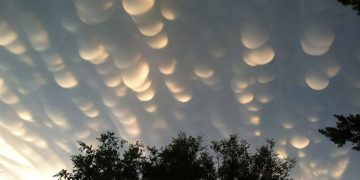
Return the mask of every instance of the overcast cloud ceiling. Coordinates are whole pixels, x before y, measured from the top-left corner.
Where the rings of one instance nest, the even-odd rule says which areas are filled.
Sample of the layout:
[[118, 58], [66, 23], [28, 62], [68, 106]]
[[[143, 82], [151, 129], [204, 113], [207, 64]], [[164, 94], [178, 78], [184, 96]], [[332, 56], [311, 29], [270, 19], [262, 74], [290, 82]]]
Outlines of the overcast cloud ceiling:
[[277, 152], [283, 157], [288, 155], [297, 158], [298, 162], [293, 174], [296, 179], [352, 179], [359, 176], [360, 157], [348, 147], [338, 148], [318, 133], [317, 129], [334, 123], [333, 114], [359, 113], [360, 107], [360, 18], [351, 9], [331, 0], [227, 0], [80, 0], [53, 1], [1, 0], [0, 8], [0, 178], [27, 179], [47, 179], [58, 170], [69, 165], [69, 155], [76, 152], [76, 140], [91, 142], [104, 130], [116, 131], [121, 137], [131, 141], [141, 140], [150, 145], [161, 145], [167, 142], [181, 130], [193, 135], [201, 133], [208, 139], [219, 139], [234, 131], [254, 145], [262, 144], [266, 138], [274, 138], [277, 142]]

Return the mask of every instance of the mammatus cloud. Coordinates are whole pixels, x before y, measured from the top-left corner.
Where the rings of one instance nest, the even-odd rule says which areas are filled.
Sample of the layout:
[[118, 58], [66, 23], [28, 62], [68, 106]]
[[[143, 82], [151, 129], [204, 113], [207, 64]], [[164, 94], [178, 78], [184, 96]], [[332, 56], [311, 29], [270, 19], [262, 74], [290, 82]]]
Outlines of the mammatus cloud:
[[219, 139], [235, 131], [255, 146], [267, 138], [273, 138], [278, 142], [277, 151], [280, 157], [296, 157], [298, 162], [293, 174], [294, 179], [351, 179], [357, 176], [358, 159], [347, 147], [337, 148], [318, 134], [317, 129], [333, 123], [332, 114], [358, 113], [360, 108], [360, 95], [359, 44], [355, 39], [360, 31], [359, 17], [335, 2], [323, 1], [264, 1], [260, 0], [225, 2], [210, 0], [189, 1], [169, 0], [81, 0], [51, 2], [43, 1], [35, 2], [5, 0], [0, 3], [0, 121], [0, 178], [11, 179], [47, 179], [61, 169], [69, 166], [69, 155], [77, 152], [76, 140], [94, 143], [94, 138], [106, 130], [115, 131], [120, 136], [131, 141], [141, 140], [150, 145], [162, 145], [179, 131], [195, 134], [201, 133], [210, 139]]

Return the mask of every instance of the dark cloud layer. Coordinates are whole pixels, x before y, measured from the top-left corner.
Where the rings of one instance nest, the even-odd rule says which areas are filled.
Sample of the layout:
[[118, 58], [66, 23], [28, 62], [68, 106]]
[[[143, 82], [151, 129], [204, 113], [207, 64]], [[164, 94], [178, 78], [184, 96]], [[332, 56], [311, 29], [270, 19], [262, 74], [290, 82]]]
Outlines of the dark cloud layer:
[[0, 140], [0, 177], [7, 179], [47, 179], [58, 170], [69, 165], [68, 156], [76, 151], [76, 140], [91, 142], [104, 130], [116, 131], [121, 137], [131, 141], [141, 140], [150, 145], [160, 145], [165, 143], [180, 130], [194, 135], [200, 133], [211, 139], [219, 139], [234, 131], [254, 145], [262, 144], [266, 138], [273, 138], [278, 142], [277, 151], [282, 157], [288, 156], [297, 157], [298, 163], [292, 175], [297, 179], [354, 179], [358, 176], [359, 156], [346, 147], [338, 148], [319, 135], [317, 129], [335, 123], [332, 114], [358, 113], [360, 108], [360, 44], [357, 39], [360, 30], [359, 17], [348, 8], [342, 6], [335, 1], [321, 0], [268, 1], [264, 0], [232, 0], [228, 1], [210, 0], [185, 1], [167, 0], [105, 0], [41, 1], [2, 0], [0, 4]]

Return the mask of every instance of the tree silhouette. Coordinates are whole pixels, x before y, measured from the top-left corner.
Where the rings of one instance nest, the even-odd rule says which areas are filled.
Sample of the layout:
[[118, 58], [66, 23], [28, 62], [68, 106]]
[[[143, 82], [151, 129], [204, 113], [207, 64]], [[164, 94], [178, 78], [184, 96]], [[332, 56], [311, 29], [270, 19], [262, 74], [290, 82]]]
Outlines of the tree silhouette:
[[336, 127], [325, 127], [325, 129], [320, 129], [319, 132], [327, 137], [339, 147], [340, 147], [346, 144], [346, 142], [351, 142], [353, 146], [353, 150], [360, 151], [360, 115], [358, 114], [356, 115], [350, 115], [346, 116], [340, 115], [333, 115], [337, 118]]
[[97, 149], [80, 141], [80, 154], [71, 156], [73, 166], [71, 171], [66, 170], [62, 170], [55, 175], [59, 179], [78, 180], [87, 179], [135, 180], [139, 179], [146, 180], [166, 180], [170, 179], [175, 180], [213, 180], [217, 179], [226, 180], [240, 179], [249, 180], [284, 180], [289, 179], [289, 173], [295, 164], [295, 160], [289, 158], [281, 159], [274, 152], [275, 141], [268, 140], [266, 145], [259, 147], [254, 154], [249, 150], [250, 146], [245, 140], [239, 140], [238, 136], [233, 134], [227, 139], [211, 142], [211, 149], [203, 145], [202, 136], [188, 136], [184, 133], [180, 133], [167, 145], [159, 148], [153, 147], [144, 148], [143, 144], [139, 142], [132, 144], [124, 140], [120, 140], [111, 132], [106, 132], [96, 139], [101, 143]]
[[337, 0], [345, 6], [351, 6], [353, 10], [357, 11], [357, 15], [360, 15], [360, 0]]
[[279, 158], [278, 158], [277, 154], [274, 153], [275, 141], [271, 140], [267, 140], [267, 145], [262, 146], [255, 151], [257, 151], [253, 156], [253, 162], [251, 172], [251, 177], [252, 179], [275, 180], [284, 180], [289, 179], [289, 174], [291, 170], [295, 165], [296, 162], [295, 159], [287, 157], [283, 159]]
[[229, 139], [225, 139], [220, 141], [212, 141], [212, 147], [215, 152], [216, 156], [219, 165], [218, 174], [219, 178], [225, 180], [241, 179], [250, 180], [256, 180], [260, 179], [265, 180], [284, 180], [289, 179], [289, 173], [296, 163], [295, 159], [289, 158], [280, 159], [274, 151], [275, 142], [272, 140], [267, 140], [267, 145], [264, 145], [257, 149], [255, 153], [251, 153], [249, 149], [250, 145], [244, 140], [238, 140], [238, 135], [232, 134]]
[[191, 136], [187, 137], [185, 133], [179, 133], [177, 138], [173, 138], [171, 143], [168, 145], [159, 149], [155, 147], [149, 148], [151, 151], [150, 155], [147, 159], [144, 164], [146, 168], [143, 169], [143, 179], [157, 179], [162, 180], [175, 179], [205, 179], [214, 180], [216, 179], [216, 175], [212, 158], [207, 151], [206, 147], [202, 145], [202, 136], [193, 137]]
[[[144, 158], [143, 155], [143, 145], [137, 141], [135, 144], [129, 144], [127, 141], [118, 139], [113, 132], [105, 132], [107, 133], [101, 134], [100, 138], [95, 138], [102, 144], [96, 149], [93, 148], [92, 145], [88, 145], [82, 142], [79, 142], [81, 154], [70, 156], [73, 164], [73, 168], [72, 172], [67, 172], [69, 171], [63, 169], [59, 173], [55, 175], [56, 177], [67, 179], [75, 180], [96, 179], [121, 179], [134, 180], [139, 179], [139, 176], [141, 164]], [[124, 148], [127, 144], [127, 150], [125, 150], [121, 158], [120, 148]]]
[[249, 149], [250, 145], [244, 140], [238, 141], [238, 137], [235, 135], [230, 135], [229, 139], [218, 141], [212, 141], [212, 148], [215, 152], [216, 156], [215, 156], [218, 161], [218, 174], [221, 179], [249, 179], [251, 175], [250, 174], [250, 168], [252, 160], [251, 153]]

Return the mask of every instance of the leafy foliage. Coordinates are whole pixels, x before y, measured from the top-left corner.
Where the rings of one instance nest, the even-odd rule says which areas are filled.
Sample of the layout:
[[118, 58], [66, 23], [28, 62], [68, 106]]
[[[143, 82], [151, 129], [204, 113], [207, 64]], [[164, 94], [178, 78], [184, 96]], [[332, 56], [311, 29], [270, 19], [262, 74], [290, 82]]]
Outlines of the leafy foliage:
[[212, 141], [213, 146], [212, 147], [216, 155], [216, 159], [218, 159], [218, 175], [220, 179], [228, 180], [239, 179], [247, 179], [251, 180], [255, 179], [270, 180], [283, 180], [288, 179], [290, 170], [293, 168], [296, 162], [295, 159], [290, 158], [280, 159], [274, 151], [275, 142], [272, 140], [267, 140], [268, 145], [264, 145], [257, 149], [255, 153], [251, 153], [249, 149], [250, 145], [244, 140], [238, 140], [238, 135], [232, 134], [229, 139], [225, 139], [220, 141]]
[[282, 159], [277, 157], [277, 154], [274, 153], [274, 149], [275, 143], [273, 140], [267, 140], [268, 145], [264, 145], [257, 149], [255, 154], [253, 156], [252, 175], [251, 177], [256, 179], [273, 180], [279, 180], [279, 179], [283, 180], [288, 179], [288, 178], [290, 171], [294, 166], [296, 162], [295, 159], [289, 158]]
[[132, 144], [124, 140], [120, 140], [111, 132], [106, 132], [96, 139], [102, 144], [96, 149], [82, 142], [79, 143], [81, 153], [77, 155], [71, 156], [73, 167], [72, 171], [62, 170], [55, 176], [61, 179], [77, 180], [80, 179], [108, 179], [115, 180], [119, 179], [132, 180], [136, 180], [140, 179], [147, 180], [166, 180], [170, 179], [175, 180], [214, 180], [219, 179], [228, 180], [238, 179], [251, 180], [255, 179], [270, 180], [284, 180], [288, 179], [290, 170], [295, 166], [295, 159], [281, 159], [274, 152], [275, 141], [267, 140], [267, 145], [264, 145], [257, 149], [255, 153], [250, 152], [250, 145], [244, 140], [239, 140], [238, 136], [233, 134], [227, 139], [212, 142], [210, 153], [207, 146], [202, 145], [203, 141], [202, 136], [188, 136], [184, 133], [179, 133], [168, 145], [159, 148], [153, 147], [148, 147], [145, 149], [143, 144], [139, 142]]
[[360, 0], [338, 0], [339, 2], [345, 6], [351, 6], [353, 10], [357, 11], [357, 15], [360, 15]]
[[340, 147], [346, 144], [346, 142], [351, 142], [353, 146], [353, 150], [360, 151], [360, 115], [358, 114], [356, 115], [350, 115], [346, 116], [340, 115], [333, 115], [337, 118], [336, 127], [327, 127], [323, 129], [320, 129], [319, 132], [327, 137], [333, 142]]
[[[134, 180], [138, 179], [140, 171], [139, 171], [141, 163], [143, 159], [143, 145], [137, 141], [136, 144], [129, 144], [124, 140], [119, 141], [113, 132], [106, 132], [105, 134], [101, 134], [100, 138], [96, 138], [101, 144], [96, 150], [90, 145], [88, 145], [82, 142], [79, 142], [81, 154], [70, 156], [73, 163], [73, 168], [72, 172], [67, 172], [69, 171], [63, 169], [59, 173], [55, 175], [56, 177], [67, 179], [75, 180], [92, 179], [123, 179]], [[127, 143], [129, 148], [123, 153], [123, 158], [121, 158], [120, 152], [120, 148], [123, 148]]]
[[250, 145], [244, 140], [238, 141], [238, 137], [235, 135], [231, 135], [227, 141], [226, 139], [219, 141], [212, 141], [212, 148], [215, 152], [218, 163], [218, 174], [221, 179], [246, 179], [250, 178], [250, 168], [252, 160], [250, 159], [252, 158], [249, 149]]
[[180, 133], [177, 138], [173, 138], [171, 143], [168, 145], [159, 149], [154, 148], [150, 148], [151, 152], [150, 158], [144, 163], [146, 167], [143, 178], [146, 179], [157, 179], [161, 180], [172, 179], [216, 179], [216, 176], [213, 165], [212, 158], [206, 151], [206, 147], [201, 145], [203, 139], [199, 136], [195, 137], [189, 136], [188, 138], [185, 133]]

